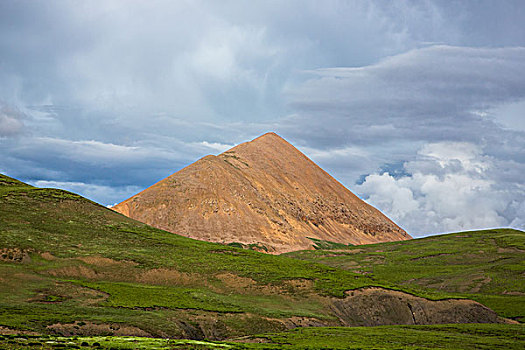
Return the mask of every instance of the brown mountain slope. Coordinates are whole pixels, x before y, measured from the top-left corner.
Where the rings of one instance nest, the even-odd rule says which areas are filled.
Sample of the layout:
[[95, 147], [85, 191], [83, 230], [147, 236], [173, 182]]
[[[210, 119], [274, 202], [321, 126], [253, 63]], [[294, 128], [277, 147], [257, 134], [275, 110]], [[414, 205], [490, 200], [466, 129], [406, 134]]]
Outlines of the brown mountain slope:
[[138, 194], [117, 205], [113, 209], [132, 218], [162, 229], [197, 239], [225, 243], [237, 242], [274, 253], [279, 253], [312, 248], [313, 242], [309, 238], [348, 244], [360, 244], [411, 239], [409, 235], [376, 209], [361, 200], [289, 143], [274, 133], [268, 133], [252, 141], [241, 144], [217, 156], [207, 156], [168, 177]]

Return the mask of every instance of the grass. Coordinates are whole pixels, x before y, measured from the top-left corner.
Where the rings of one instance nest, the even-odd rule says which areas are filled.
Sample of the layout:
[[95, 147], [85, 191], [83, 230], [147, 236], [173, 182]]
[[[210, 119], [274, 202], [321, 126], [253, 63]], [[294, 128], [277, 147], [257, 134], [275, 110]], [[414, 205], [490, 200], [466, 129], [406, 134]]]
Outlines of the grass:
[[[259, 333], [273, 332], [271, 341], [287, 337], [296, 342], [294, 332], [281, 334], [290, 320], [314, 319], [329, 324], [339, 324], [329, 306], [331, 298], [343, 297], [346, 290], [370, 286], [381, 286], [431, 298], [468, 297], [488, 305], [501, 315], [520, 319], [524, 316], [523, 253], [523, 232], [508, 230], [464, 233], [403, 242], [353, 247], [318, 241], [318, 250], [275, 256], [237, 247], [193, 240], [147, 226], [72, 193], [60, 190], [35, 188], [0, 174], [0, 327], [52, 335], [58, 324], [80, 335], [94, 332], [91, 325], [110, 325], [114, 327], [135, 327], [154, 337], [173, 338], [220, 339]], [[336, 330], [344, 340], [350, 330]], [[322, 337], [325, 330], [320, 330], [314, 337]], [[194, 343], [187, 346], [208, 346]]]
[[511, 229], [496, 229], [490, 230], [455, 233], [406, 241], [348, 247], [344, 249], [293, 252], [286, 255], [301, 260], [318, 262], [333, 267], [366, 275], [372, 280], [399, 286], [414, 294], [434, 298], [458, 297], [474, 299], [493, 309], [501, 315], [523, 321], [525, 316], [525, 236], [524, 232]]
[[[345, 288], [369, 283], [366, 278], [355, 274], [342, 272], [335, 279], [325, 275], [335, 269], [318, 264], [308, 263], [285, 257], [277, 257], [222, 245], [194, 240], [162, 231], [137, 222], [82, 198], [64, 191], [44, 189], [28, 189], [6, 193], [0, 204], [2, 215], [0, 223], [3, 234], [0, 238], [0, 247], [15, 247], [50, 253], [59, 258], [99, 255], [113, 259], [134, 261], [144, 268], [174, 268], [181, 272], [202, 274], [207, 276], [223, 272], [230, 272], [252, 278], [261, 284], [278, 283], [287, 279], [302, 279], [323, 280], [319, 284], [319, 290], [327, 294], [340, 295]], [[331, 280], [330, 286], [325, 282]]]
[[240, 313], [248, 311], [270, 317], [290, 317], [294, 316], [309, 317], [315, 317], [321, 319], [330, 319], [324, 311], [322, 306], [308, 301], [295, 300], [278, 295], [265, 295], [233, 293], [216, 293], [207, 288], [191, 288], [176, 286], [159, 286], [134, 283], [110, 282], [90, 282], [74, 281], [79, 285], [98, 290], [109, 295], [108, 299], [99, 305], [108, 307], [155, 309], [161, 308], [176, 309], [191, 309], [223, 313]]
[[[25, 336], [21, 335], [0, 336], [0, 347], [8, 349], [42, 349], [71, 348], [138, 349], [164, 350], [171, 349], [311, 349], [451, 349], [457, 350], [468, 349], [523, 349], [525, 345], [525, 327], [517, 325], [470, 324], [468, 325], [406, 326], [359, 327], [351, 328], [336, 327], [332, 328], [315, 327], [311, 328], [298, 328], [288, 332], [264, 334], [245, 338], [235, 341], [221, 342], [131, 337], [92, 336], [84, 337]], [[263, 343], [250, 343], [249, 341], [258, 341]]]
[[242, 312], [242, 309], [230, 303], [226, 302], [217, 294], [205, 289], [187, 288], [175, 286], [154, 286], [134, 283], [110, 282], [81, 282], [81, 285], [101, 291], [105, 293], [109, 294], [109, 298], [101, 305], [105, 306], [116, 307], [155, 308], [190, 309], [197, 309], [206, 311], [225, 312], [235, 313], [236, 312]]
[[[16, 329], [49, 332], [47, 327], [56, 323], [69, 323], [80, 320], [102, 323], [120, 323], [132, 325], [148, 331], [151, 335], [179, 337], [183, 336], [179, 322], [191, 323], [196, 316], [206, 320], [217, 320], [232, 335], [254, 332], [282, 330], [284, 326], [278, 319], [290, 317], [314, 317], [331, 321], [335, 318], [322, 302], [328, 296], [342, 296], [345, 290], [371, 284], [370, 278], [321, 264], [302, 261], [283, 256], [274, 256], [214, 243], [198, 241], [159, 230], [135, 221], [72, 193], [54, 189], [41, 189], [22, 185], [3, 176], [0, 198], [0, 252], [5, 252], [0, 261], [0, 325]], [[263, 325], [252, 331], [253, 323]], [[298, 286], [303, 282], [308, 285], [304, 288]]]
[[436, 326], [390, 326], [343, 328], [298, 328], [288, 332], [263, 336], [260, 338], [269, 340], [271, 344], [278, 344], [281, 349], [457, 349], [522, 349], [525, 344], [524, 326], [481, 325], [438, 325]]

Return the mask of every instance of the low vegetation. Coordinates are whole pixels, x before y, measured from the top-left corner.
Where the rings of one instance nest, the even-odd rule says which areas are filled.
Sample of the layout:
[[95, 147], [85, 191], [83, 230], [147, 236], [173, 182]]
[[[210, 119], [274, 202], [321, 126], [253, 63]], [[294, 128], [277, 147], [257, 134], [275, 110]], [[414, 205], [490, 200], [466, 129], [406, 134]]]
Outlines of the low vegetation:
[[248, 337], [222, 342], [132, 337], [92, 336], [74, 337], [38, 336], [16, 335], [0, 336], [0, 347], [10, 349], [55, 349], [59, 348], [78, 349], [145, 349], [158, 350], [181, 349], [291, 349], [411, 349], [452, 349], [456, 350], [479, 349], [495, 350], [500, 349], [522, 349], [525, 345], [525, 336], [524, 327], [517, 325], [485, 325], [472, 324], [464, 325], [408, 326], [395, 326], [338, 328], [298, 328], [287, 332], [266, 334]]
[[285, 255], [305, 261], [312, 261], [366, 276], [372, 280], [399, 286], [410, 293], [436, 299], [451, 297], [473, 299], [491, 308], [503, 316], [521, 321], [525, 321], [525, 232], [511, 229], [495, 229], [490, 230], [454, 233], [407, 241], [358, 246], [340, 247], [336, 250], [322, 250], [294, 252]]
[[[57, 324], [70, 324], [78, 320], [104, 324], [124, 324], [136, 327], [153, 336], [204, 338], [220, 338], [257, 332], [285, 330], [287, 318], [298, 317], [316, 318], [335, 325], [338, 321], [326, 305], [327, 298], [343, 296], [345, 290], [369, 285], [373, 282], [368, 277], [316, 263], [303, 261], [283, 256], [274, 256], [224, 245], [193, 240], [147, 226], [69, 192], [59, 190], [34, 188], [2, 177], [4, 185], [0, 194], [0, 301], [0, 325], [13, 329], [51, 333], [60, 327], [51, 327]], [[89, 334], [89, 327], [76, 325], [69, 327], [79, 334]]]
[[[437, 334], [451, 340], [449, 349], [470, 331], [479, 335], [465, 340], [494, 349], [505, 345], [506, 335], [517, 341], [523, 341], [522, 325], [470, 325], [421, 327], [352, 328], [316, 328], [282, 332], [298, 326], [336, 326], [342, 324], [331, 308], [333, 299], [344, 297], [346, 291], [369, 286], [389, 288], [432, 299], [453, 298], [471, 298], [494, 309], [500, 315], [522, 321], [524, 315], [523, 254], [525, 233], [513, 230], [497, 230], [446, 235], [411, 241], [361, 246], [346, 246], [323, 241], [315, 241], [318, 250], [275, 256], [237, 247], [193, 240], [157, 229], [135, 221], [72, 193], [54, 189], [39, 189], [0, 174], [0, 335], [0, 348], [47, 348], [84, 346], [118, 348], [286, 348], [322, 348], [325, 341], [332, 348], [342, 348], [351, 341], [352, 346], [366, 348], [364, 333], [375, 334], [380, 348], [382, 339], [396, 339], [393, 334], [406, 334], [406, 347], [419, 343], [424, 349]], [[263, 345], [254, 343], [205, 343], [209, 339], [220, 340], [262, 333], [272, 333], [249, 341], [266, 341]], [[194, 339], [192, 341], [177, 341], [142, 337]]]

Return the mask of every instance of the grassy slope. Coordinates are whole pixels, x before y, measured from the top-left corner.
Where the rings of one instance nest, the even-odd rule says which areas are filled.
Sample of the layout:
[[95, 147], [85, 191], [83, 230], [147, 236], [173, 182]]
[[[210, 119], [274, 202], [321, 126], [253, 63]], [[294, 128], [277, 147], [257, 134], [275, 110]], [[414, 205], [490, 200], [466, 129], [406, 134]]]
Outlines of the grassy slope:
[[[349, 250], [300, 252], [291, 256], [273, 256], [212, 243], [197, 241], [162, 231], [134, 221], [74, 194], [59, 190], [34, 188], [0, 174], [0, 326], [46, 332], [46, 325], [77, 322], [76, 327], [84, 327], [78, 321], [136, 326], [155, 336], [181, 337], [180, 322], [190, 324], [197, 319], [209, 319], [214, 325], [216, 338], [282, 330], [282, 325], [273, 319], [295, 316], [303, 316], [329, 320], [333, 318], [319, 296], [342, 296], [344, 291], [369, 285], [383, 286], [410, 291], [415, 294], [437, 298], [469, 294], [451, 289], [439, 291], [417, 282], [423, 277], [444, 276], [438, 265], [432, 268], [414, 262], [424, 262], [431, 258], [408, 261], [413, 258], [435, 254], [436, 248], [431, 239], [360, 247], [364, 251], [356, 253], [355, 248]], [[522, 233], [509, 231], [518, 237], [492, 234], [494, 241], [512, 251], [503, 254], [503, 258], [486, 266], [489, 271], [515, 271], [493, 276], [502, 285], [515, 285], [507, 291], [524, 291], [522, 283], [515, 273], [522, 273], [521, 261], [513, 255]], [[503, 301], [500, 313], [510, 313], [507, 302], [512, 297], [519, 302], [515, 308], [522, 315], [521, 297], [487, 292], [483, 286], [481, 297], [501, 297]], [[457, 261], [464, 251], [452, 249], [457, 243], [437, 249], [453, 253]], [[449, 262], [445, 270], [454, 273], [466, 267]], [[359, 259], [362, 268], [355, 269], [349, 259]], [[356, 336], [340, 329], [341, 339]], [[293, 332], [274, 337], [294, 337]], [[415, 282], [406, 283], [406, 279], [415, 278]]]
[[60, 345], [74, 347], [88, 348], [99, 345], [104, 348], [119, 349], [233, 349], [417, 349], [485, 349], [489, 350], [502, 349], [523, 349], [525, 345], [525, 330], [522, 325], [470, 324], [466, 325], [407, 326], [358, 327], [352, 328], [298, 328], [288, 332], [268, 334], [246, 338], [245, 341], [251, 339], [265, 341], [263, 343], [217, 342], [159, 339], [132, 337], [72, 337], [10, 336], [0, 336], [0, 347], [16, 349], [16, 348], [53, 349]]
[[[227, 313], [227, 317], [219, 320], [231, 334], [251, 332], [254, 316], [260, 324], [256, 331], [278, 330], [283, 325], [265, 319], [301, 316], [334, 319], [324, 304], [313, 296], [325, 295], [342, 296], [344, 290], [372, 284], [368, 277], [322, 265], [281, 256], [274, 256], [217, 244], [197, 241], [156, 229], [132, 220], [81, 197], [61, 190], [34, 188], [1, 176], [0, 181], [0, 310], [0, 325], [21, 329], [44, 331], [46, 326], [58, 322], [72, 322], [76, 320], [125, 323], [135, 325], [155, 335], [181, 336], [170, 320], [190, 320], [207, 312]], [[313, 281], [302, 286], [302, 281]]]
[[331, 266], [366, 275], [372, 279], [401, 286], [415, 294], [438, 298], [452, 295], [476, 300], [486, 305], [502, 315], [525, 321], [525, 232], [509, 229], [496, 229], [491, 230], [455, 233], [407, 241], [349, 247], [344, 249], [294, 252], [286, 255], [302, 260], [319, 262]]

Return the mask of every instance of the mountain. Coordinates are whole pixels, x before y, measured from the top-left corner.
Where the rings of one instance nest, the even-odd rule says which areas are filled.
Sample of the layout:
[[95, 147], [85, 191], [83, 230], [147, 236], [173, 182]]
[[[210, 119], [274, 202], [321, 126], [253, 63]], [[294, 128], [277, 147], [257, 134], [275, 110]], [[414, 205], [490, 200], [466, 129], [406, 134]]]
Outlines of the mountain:
[[158, 228], [200, 240], [236, 244], [262, 251], [279, 253], [313, 248], [319, 240], [343, 244], [362, 244], [411, 239], [409, 235], [380, 212], [357, 197], [293, 146], [275, 133], [268, 133], [250, 142], [243, 143], [217, 156], [207, 156], [117, 205], [113, 209], [125, 215]]
[[[309, 259], [319, 252], [318, 261], [305, 261], [284, 255], [272, 255], [210, 242], [195, 240], [148, 226], [67, 191], [32, 187], [0, 174], [0, 334], [29, 334], [105, 336], [89, 340], [89, 344], [108, 340], [107, 335], [203, 339], [223, 339], [310, 326], [417, 325], [448, 323], [510, 323], [499, 316], [511, 313], [518, 318], [523, 314], [521, 304], [515, 302], [523, 299], [523, 279], [515, 278], [523, 271], [519, 254], [523, 249], [523, 233], [518, 231], [492, 231], [461, 238], [464, 234], [456, 234], [451, 245], [435, 245], [449, 240], [449, 235], [430, 240], [417, 240], [384, 243], [330, 251], [309, 251]], [[399, 284], [388, 281], [399, 276], [418, 285], [422, 277], [439, 280], [451, 267], [426, 269], [421, 263], [427, 255], [450, 254], [445, 261], [461, 263], [460, 269], [467, 271], [478, 267], [478, 261], [470, 259], [481, 250], [485, 251], [485, 271], [496, 283], [480, 290], [484, 297], [482, 303], [464, 299], [463, 294], [444, 291], [437, 284], [434, 290], [417, 288], [401, 279]], [[31, 342], [37, 348], [56, 348], [45, 340], [39, 340], [42, 344], [23, 337], [10, 338], [0, 337], [0, 347], [23, 348]], [[358, 254], [363, 264], [363, 271], [349, 261], [342, 268], [324, 265], [324, 260], [340, 254], [346, 259], [353, 253]], [[412, 269], [381, 261], [381, 252], [388, 252], [388, 259], [405, 261]], [[498, 309], [497, 313], [486, 307], [489, 303]], [[468, 283], [478, 283], [476, 275]], [[344, 270], [351, 265], [357, 270]]]

